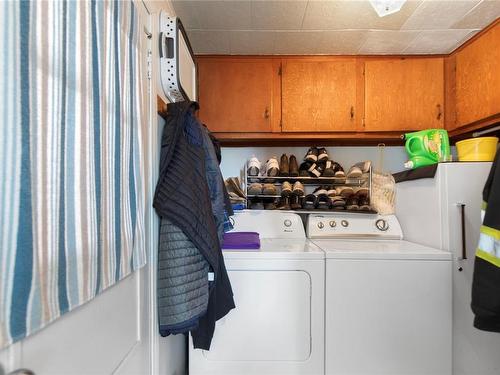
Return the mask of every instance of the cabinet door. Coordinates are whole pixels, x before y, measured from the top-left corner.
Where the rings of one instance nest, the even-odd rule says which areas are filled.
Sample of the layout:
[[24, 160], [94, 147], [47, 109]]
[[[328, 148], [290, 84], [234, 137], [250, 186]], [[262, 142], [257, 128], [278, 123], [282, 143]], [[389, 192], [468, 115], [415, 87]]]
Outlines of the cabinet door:
[[444, 123], [444, 110], [443, 106], [444, 100], [444, 67], [442, 58], [415, 58], [411, 59], [369, 59], [365, 61], [365, 131], [395, 131], [418, 130], [429, 128], [442, 128]]
[[213, 58], [207, 57], [198, 59], [199, 97], [200, 109], [199, 115], [201, 120], [213, 132], [271, 132], [276, 126], [279, 130], [280, 108], [280, 95], [279, 60], [252, 58]]
[[498, 24], [472, 43], [456, 54], [456, 95], [457, 127], [463, 126], [471, 123], [500, 113], [500, 24]]
[[343, 59], [321, 59], [310, 58], [306, 59], [283, 59], [282, 82], [282, 132], [315, 132], [354, 131], [359, 130], [360, 118], [356, 104], [357, 94], [357, 66], [355, 58]]

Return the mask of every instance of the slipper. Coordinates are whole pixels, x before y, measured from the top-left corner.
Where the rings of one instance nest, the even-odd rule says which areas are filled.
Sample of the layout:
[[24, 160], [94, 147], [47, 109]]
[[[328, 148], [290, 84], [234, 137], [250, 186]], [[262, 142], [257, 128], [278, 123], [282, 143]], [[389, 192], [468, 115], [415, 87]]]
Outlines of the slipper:
[[324, 194], [320, 194], [322, 195], [318, 195], [316, 208], [317, 207], [319, 209], [329, 209], [331, 206], [331, 198]]
[[346, 208], [349, 210], [359, 210], [358, 200], [357, 198], [353, 196], [354, 197], [349, 198], [346, 203]]
[[281, 195], [285, 197], [285, 196], [289, 196], [292, 192], [292, 186], [289, 181], [284, 181], [281, 186]]
[[290, 208], [293, 210], [302, 208], [302, 205], [301, 205], [299, 196], [292, 194], [290, 198]]
[[354, 194], [354, 190], [352, 187], [348, 186], [341, 186], [336, 188], [337, 194], [345, 198], [347, 198]]
[[262, 191], [264, 195], [277, 195], [277, 190], [274, 184], [268, 183], [264, 183], [263, 186]]
[[346, 202], [345, 201], [341, 196], [333, 196], [335, 197], [330, 197], [331, 205], [332, 208], [337, 209], [344, 209], [345, 207]]
[[309, 173], [308, 171], [310, 167], [314, 164], [307, 161], [306, 161], [302, 163], [301, 164], [299, 168], [299, 176], [302, 177], [309, 177]]
[[274, 177], [278, 176], [280, 171], [279, 166], [279, 164], [276, 157], [272, 157], [267, 161], [266, 166], [266, 175], [270, 177]]
[[299, 181], [296, 181], [293, 186], [292, 190], [293, 194], [294, 194], [298, 196], [303, 196], [304, 194], [304, 188], [303, 184]]
[[263, 190], [263, 185], [260, 183], [251, 183], [248, 188], [248, 195], [257, 195], [262, 194]]
[[317, 196], [313, 194], [307, 194], [303, 200], [303, 202], [302, 207], [305, 209], [312, 209], [316, 208], [317, 204]]
[[323, 176], [326, 177], [334, 177], [335, 175], [334, 166], [334, 162], [330, 160], [327, 160], [325, 164], [325, 167], [323, 172]]
[[329, 157], [325, 148], [319, 148], [318, 150], [318, 154], [317, 158], [318, 162], [320, 161], [324, 161], [328, 160]]
[[287, 197], [285, 197], [281, 199], [277, 207], [278, 210], [291, 210], [291, 207], [289, 203], [289, 198]]
[[315, 147], [310, 147], [304, 158], [305, 161], [316, 162], [318, 159], [318, 149]]
[[361, 177], [363, 173], [361, 169], [356, 165], [353, 165], [349, 170], [347, 174], [347, 178], [350, 179], [359, 178]]
[[261, 167], [261, 163], [254, 155], [247, 163], [247, 175], [250, 176], [258, 176], [260, 172]]

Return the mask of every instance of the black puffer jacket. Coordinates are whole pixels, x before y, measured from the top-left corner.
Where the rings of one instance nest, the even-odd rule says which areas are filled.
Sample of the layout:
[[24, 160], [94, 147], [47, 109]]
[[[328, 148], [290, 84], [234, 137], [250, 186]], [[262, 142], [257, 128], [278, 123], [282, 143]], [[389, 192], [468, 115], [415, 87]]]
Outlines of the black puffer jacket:
[[207, 313], [201, 318], [199, 327], [192, 333], [195, 348], [209, 349], [215, 326], [215, 321], [223, 317], [235, 306], [231, 287], [225, 266], [215, 224], [205, 170], [205, 153], [202, 145], [203, 139], [201, 131], [201, 125], [194, 117], [194, 112], [197, 107], [197, 103], [193, 102], [168, 103], [166, 122], [162, 136], [162, 144], [160, 162], [160, 171], [153, 204], [159, 216], [167, 218], [180, 229], [199, 250], [207, 260], [214, 275], [214, 281], [210, 283], [210, 293]]

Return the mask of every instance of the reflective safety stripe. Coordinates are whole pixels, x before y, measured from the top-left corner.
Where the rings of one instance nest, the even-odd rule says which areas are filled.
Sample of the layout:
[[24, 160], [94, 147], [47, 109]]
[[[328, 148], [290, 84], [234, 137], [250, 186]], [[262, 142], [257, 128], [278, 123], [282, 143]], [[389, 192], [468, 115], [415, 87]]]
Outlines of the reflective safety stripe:
[[476, 254], [479, 257], [499, 267], [500, 267], [500, 230], [495, 229], [482, 225], [481, 230], [478, 247]]

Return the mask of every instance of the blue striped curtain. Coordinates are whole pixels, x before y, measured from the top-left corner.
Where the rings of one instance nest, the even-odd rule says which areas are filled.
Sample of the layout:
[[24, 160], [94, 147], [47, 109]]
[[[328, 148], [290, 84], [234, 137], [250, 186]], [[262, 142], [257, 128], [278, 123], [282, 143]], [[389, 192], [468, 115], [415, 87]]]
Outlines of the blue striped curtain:
[[143, 104], [145, 95], [142, 38], [137, 11], [131, 1], [2, 1], [0, 8], [0, 119], [0, 348], [37, 331], [63, 314], [88, 301], [107, 288], [145, 264], [144, 208], [145, 203], [143, 145], [146, 127]]

